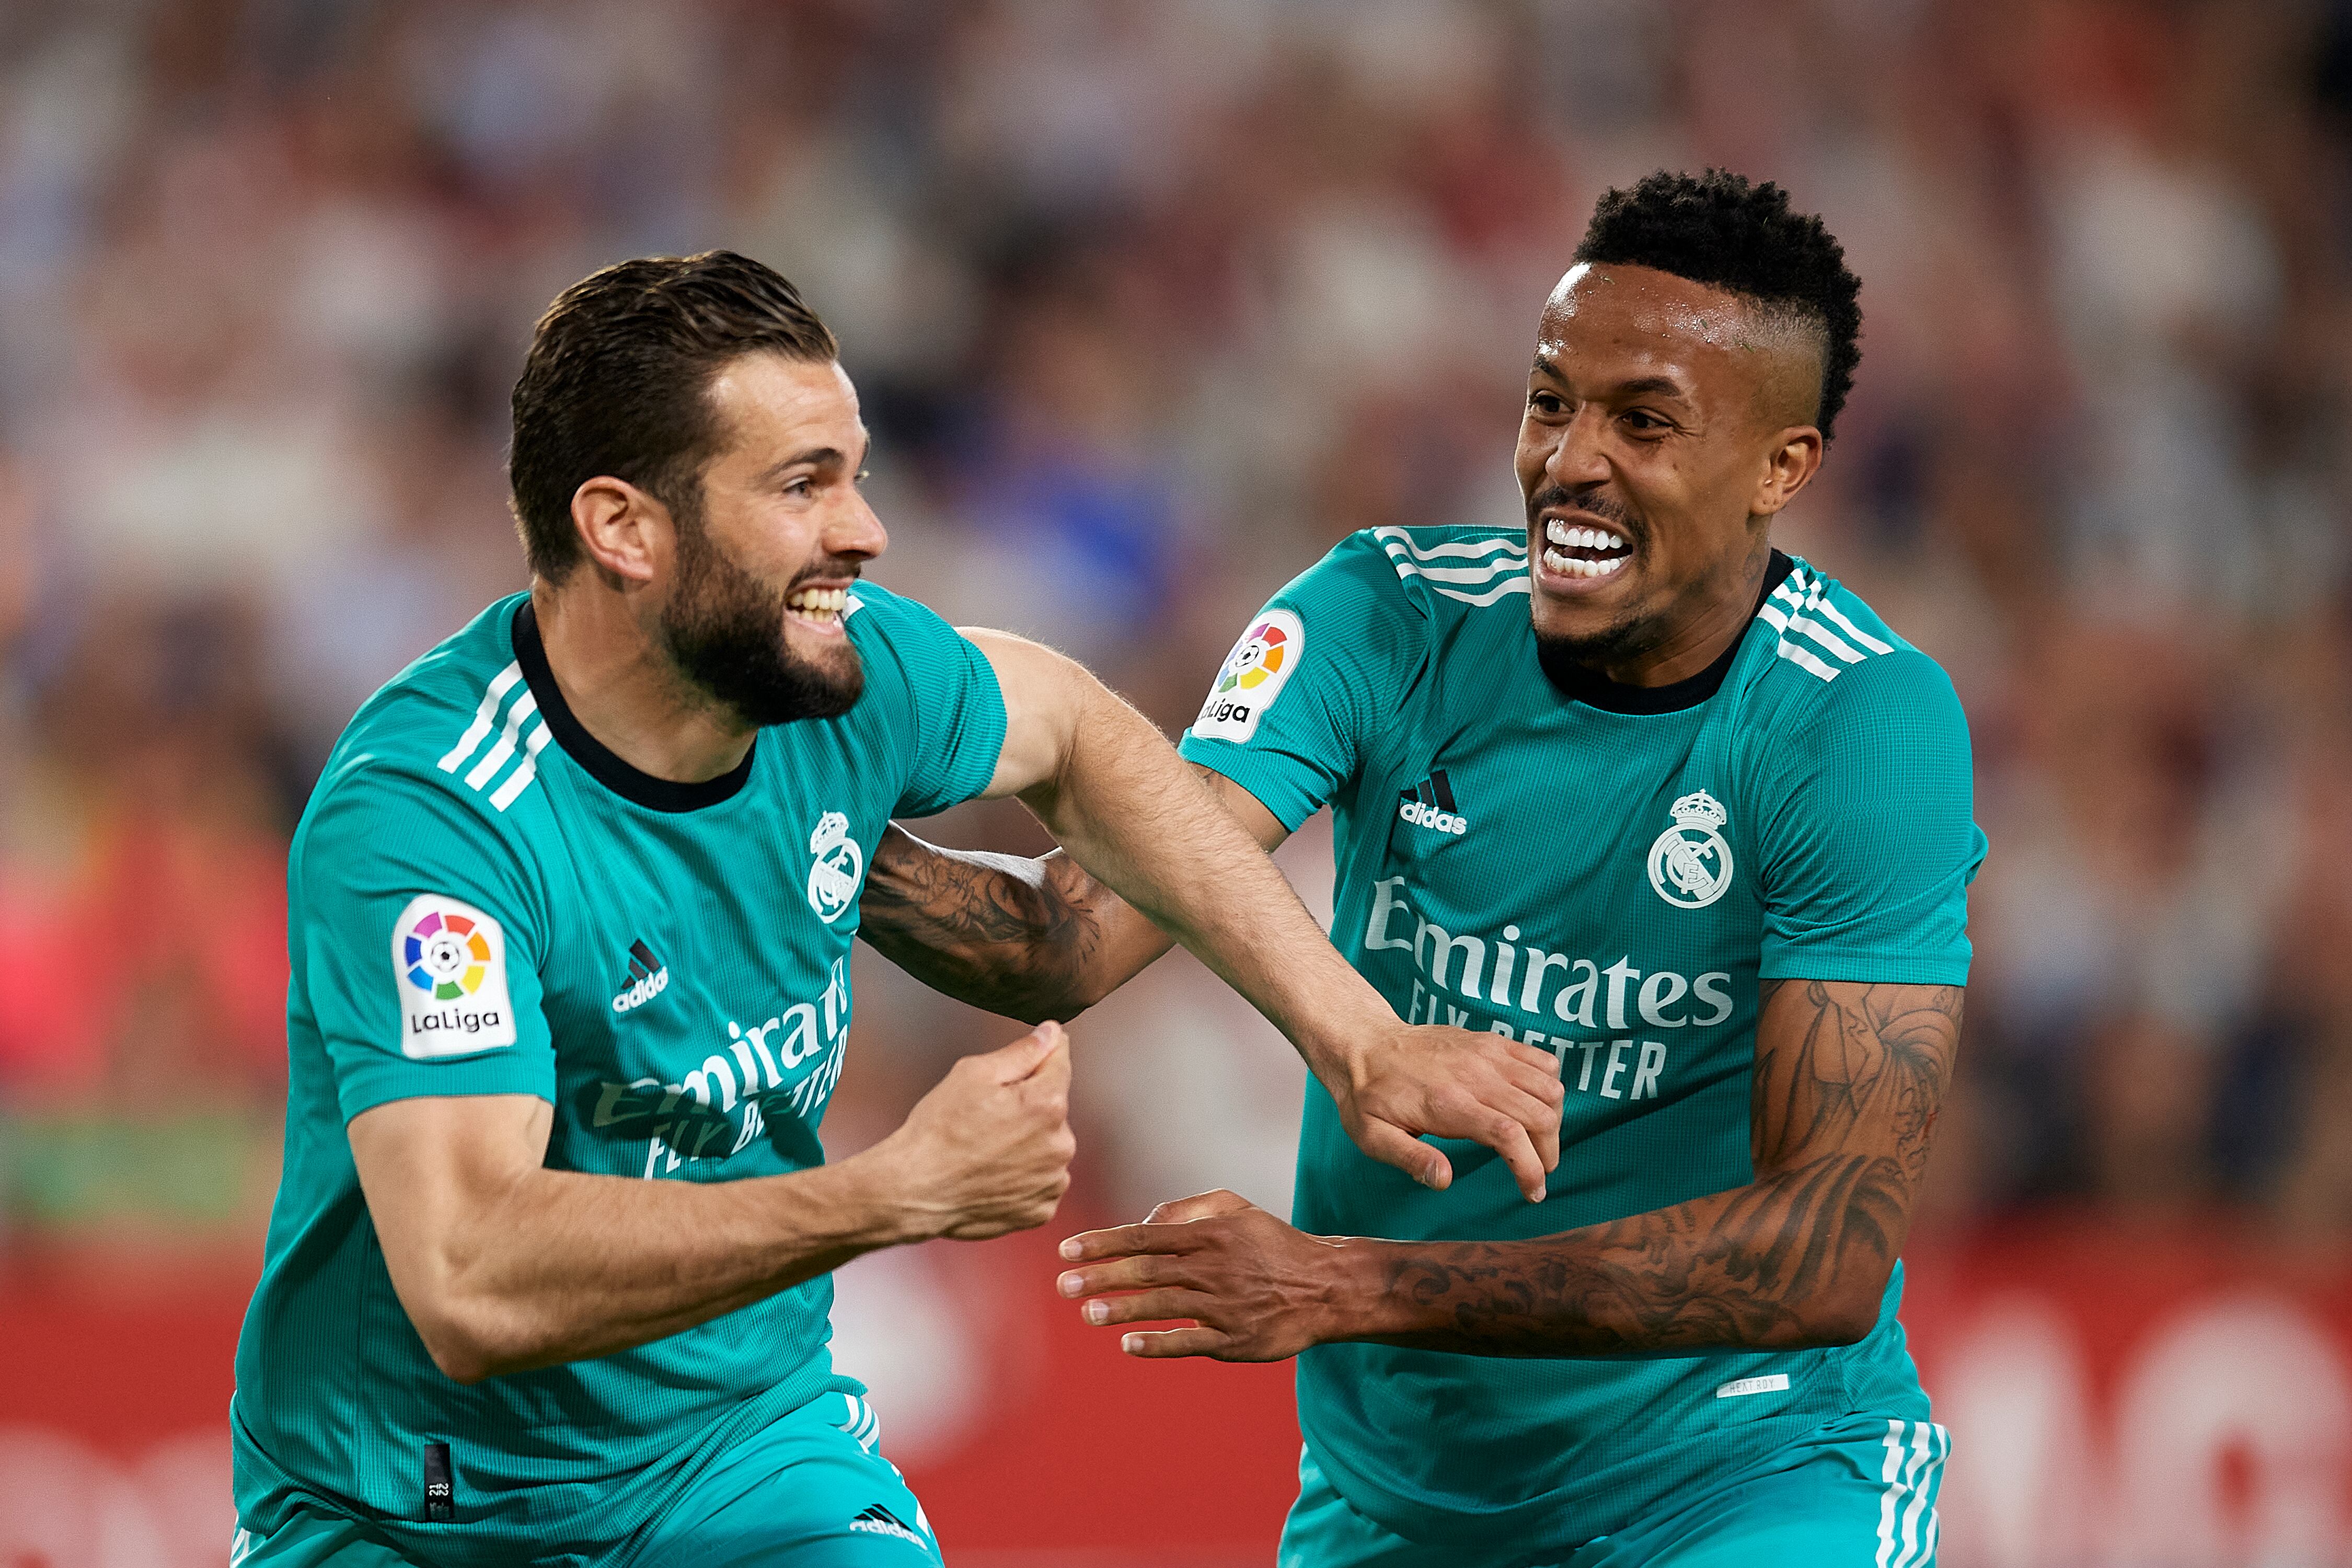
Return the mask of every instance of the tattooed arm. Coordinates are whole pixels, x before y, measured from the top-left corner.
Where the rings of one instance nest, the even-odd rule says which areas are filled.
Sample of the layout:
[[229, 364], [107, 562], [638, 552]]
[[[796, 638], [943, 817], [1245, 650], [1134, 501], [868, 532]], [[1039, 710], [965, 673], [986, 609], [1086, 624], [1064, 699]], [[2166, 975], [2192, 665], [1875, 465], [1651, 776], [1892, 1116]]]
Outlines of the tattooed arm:
[[[1150, 963], [1173, 944], [1146, 916], [1059, 851], [1038, 859], [938, 848], [893, 826], [877, 848], [861, 900], [861, 934], [877, 950], [936, 989], [977, 1005], [1032, 1022], [1071, 1018]], [[1501, 1152], [1529, 1201], [1539, 1201], [1558, 1158], [1561, 1089], [1550, 1054], [1491, 1033], [1398, 1022], [1382, 1003], [1379, 1020], [1321, 1040], [1282, 1022], [1257, 994], [1250, 997], [1286, 1034], [1335, 1100], [1344, 1128], [1364, 1152], [1440, 1190], [1452, 1182], [1452, 1163], [1423, 1136], [1472, 1138]], [[1211, 794], [1247, 835], [1270, 852], [1288, 836], [1283, 822], [1245, 787], [1208, 768], [1197, 768]]]
[[[932, 846], [893, 823], [877, 850], [860, 900], [860, 934], [892, 962], [937, 990], [988, 1010], [1034, 1024], [1049, 1018], [1066, 1021], [1100, 1000], [1168, 951], [1174, 941], [1059, 849], [1037, 859]], [[1288, 836], [1278, 818], [1238, 784], [1194, 764], [1212, 792], [1262, 847], [1271, 851]]]
[[1062, 1276], [1064, 1295], [1108, 1298], [1087, 1303], [1088, 1321], [1119, 1324], [1189, 1317], [1200, 1326], [1125, 1335], [1129, 1354], [1278, 1360], [1314, 1343], [1357, 1339], [1464, 1353], [1512, 1356], [1595, 1356], [1808, 1347], [1853, 1342], [1870, 1331], [1905, 1237], [1954, 1059], [1962, 1005], [1961, 987], [1791, 980], [1764, 985], [1751, 1110], [1752, 1182], [1748, 1185], [1623, 1219], [1522, 1242], [1406, 1243], [1306, 1236], [1228, 1193], [1162, 1205], [1145, 1225], [1092, 1233], [1066, 1242], [1063, 1256], [1087, 1265]]

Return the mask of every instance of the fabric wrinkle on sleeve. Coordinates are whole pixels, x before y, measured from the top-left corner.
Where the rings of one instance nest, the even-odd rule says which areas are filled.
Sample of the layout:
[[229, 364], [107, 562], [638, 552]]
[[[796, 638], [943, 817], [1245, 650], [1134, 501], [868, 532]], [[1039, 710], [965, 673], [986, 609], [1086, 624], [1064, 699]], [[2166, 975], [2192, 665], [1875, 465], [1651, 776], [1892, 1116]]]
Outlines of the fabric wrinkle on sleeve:
[[292, 936], [296, 971], [326, 1047], [344, 1121], [388, 1100], [425, 1096], [521, 1093], [554, 1100], [554, 1050], [542, 1007], [543, 907], [513, 847], [449, 789], [381, 764], [338, 781], [305, 826], [291, 870]]
[[1843, 671], [1811, 722], [1767, 741], [1763, 867], [1766, 910], [1760, 978], [1964, 985], [1971, 953], [1966, 932], [1966, 890], [1982, 859], [1986, 842], [1973, 820], [1972, 771], [1966, 719], [1948, 677], [1929, 658], [1907, 648]]
[[[1413, 678], [1416, 653], [1425, 642], [1426, 613], [1407, 599], [1387, 558], [1362, 535], [1357, 534], [1281, 590], [1248, 624], [1211, 684], [1200, 715], [1179, 742], [1184, 758], [1213, 770], [1253, 794], [1292, 832], [1348, 787], [1361, 769], [1374, 739]], [[1232, 716], [1241, 703], [1252, 705], [1247, 716]], [[1278, 654], [1283, 667], [1266, 668]]]

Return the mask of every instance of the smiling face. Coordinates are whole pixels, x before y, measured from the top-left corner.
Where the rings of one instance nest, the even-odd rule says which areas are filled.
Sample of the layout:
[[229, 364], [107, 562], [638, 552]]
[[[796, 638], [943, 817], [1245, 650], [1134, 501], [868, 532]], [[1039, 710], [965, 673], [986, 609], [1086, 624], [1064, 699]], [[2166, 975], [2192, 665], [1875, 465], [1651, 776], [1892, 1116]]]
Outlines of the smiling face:
[[705, 392], [719, 446], [701, 473], [693, 515], [676, 514], [676, 552], [658, 620], [661, 641], [687, 682], [757, 726], [838, 714], [856, 703], [864, 673], [842, 616], [848, 590], [866, 563], [887, 548], [887, 535], [858, 489], [869, 444], [850, 380], [835, 363], [815, 363], [755, 352], [722, 366]]
[[1822, 439], [1812, 425], [1822, 384], [1819, 333], [1738, 296], [1649, 268], [1580, 264], [1560, 279], [1542, 315], [1516, 462], [1528, 516], [1534, 627], [1539, 641], [1622, 682], [1655, 686], [1698, 672], [1745, 624], [1767, 558], [1766, 526], [1818, 468]]

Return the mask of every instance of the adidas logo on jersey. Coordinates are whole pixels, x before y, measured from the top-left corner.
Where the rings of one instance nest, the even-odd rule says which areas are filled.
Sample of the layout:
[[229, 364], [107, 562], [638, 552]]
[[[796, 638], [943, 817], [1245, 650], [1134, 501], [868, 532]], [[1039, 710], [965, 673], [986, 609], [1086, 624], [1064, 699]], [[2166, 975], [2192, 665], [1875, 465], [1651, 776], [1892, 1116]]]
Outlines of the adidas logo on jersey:
[[626, 1013], [645, 1005], [665, 990], [669, 981], [669, 971], [642, 940], [633, 940], [629, 965], [632, 983], [612, 999], [612, 1009], [617, 1014]]
[[1398, 816], [1406, 823], [1453, 836], [1464, 836], [1467, 829], [1467, 822], [1460, 813], [1444, 770], [1437, 770], [1412, 791], [1402, 792]]
[[850, 1523], [849, 1528], [852, 1531], [884, 1535], [897, 1538], [928, 1549], [928, 1542], [880, 1504], [875, 1504], [861, 1511]]

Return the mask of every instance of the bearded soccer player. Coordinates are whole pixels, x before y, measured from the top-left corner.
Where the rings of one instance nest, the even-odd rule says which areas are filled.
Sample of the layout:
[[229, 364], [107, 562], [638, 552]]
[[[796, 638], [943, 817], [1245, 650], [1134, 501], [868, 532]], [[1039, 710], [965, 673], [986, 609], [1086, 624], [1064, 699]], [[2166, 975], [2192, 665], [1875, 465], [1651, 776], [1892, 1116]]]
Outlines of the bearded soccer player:
[[[1655, 176], [1606, 196], [1541, 317], [1517, 455], [1525, 527], [1382, 528], [1348, 538], [1255, 617], [1182, 745], [1237, 817], [1270, 847], [1327, 803], [1336, 814], [1335, 939], [1403, 1018], [1467, 1025], [1549, 1050], [1563, 1066], [1562, 1157], [1539, 1208], [1517, 1203], [1507, 1173], [1467, 1149], [1450, 1189], [1423, 1190], [1350, 1148], [1328, 1096], [1308, 1086], [1293, 1226], [1225, 1192], [1166, 1204], [1146, 1223], [1072, 1238], [1061, 1287], [1095, 1323], [1192, 1322], [1121, 1336], [1131, 1355], [1297, 1360], [1302, 1483], [1279, 1555], [1296, 1568], [1778, 1565], [1918, 1568], [1936, 1555], [1935, 1496], [1946, 1452], [1897, 1323], [1901, 1250], [1954, 1058], [1967, 966], [1964, 892], [1980, 858], [1965, 720], [1946, 675], [1820, 568], [1773, 549], [1770, 523], [1814, 476], [1858, 363], [1858, 286], [1832, 237], [1774, 187], [1717, 173]], [[1012, 1010], [1069, 1015], [1165, 948], [1144, 920], [1058, 857], [1030, 867], [933, 852], [895, 833], [867, 888], [867, 938], [946, 984]], [[976, 914], [1031, 930], [1027, 947], [968, 941]]]
[[923, 815], [977, 795], [1019, 795], [1103, 882], [1168, 924], [1298, 1040], [1372, 1149], [1421, 1163], [1432, 1130], [1489, 1139], [1538, 1193], [1556, 1152], [1559, 1089], [1551, 1059], [1496, 1037], [1402, 1025], [1322, 937], [1272, 866], [1146, 722], [1066, 658], [1002, 633], [957, 634], [921, 606], [858, 580], [887, 538], [857, 488], [867, 439], [829, 331], [772, 270], [725, 252], [622, 263], [567, 290], [540, 323], [514, 397], [513, 500], [534, 578], [394, 680], [354, 717], [324, 771], [290, 850], [289, 1101], [283, 1180], [238, 1353], [234, 1426], [238, 1564], [913, 1565], [939, 1560], [928, 1521], [877, 1446], [877, 1417], [828, 1357], [829, 1270], [867, 1250], [940, 1236], [979, 1238], [1043, 1223], [1066, 1186], [1068, 1047], [1057, 1026], [959, 1064], [877, 1148], [827, 1165], [816, 1135], [850, 1033], [847, 957], [863, 873], [892, 814]]

